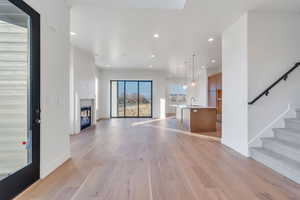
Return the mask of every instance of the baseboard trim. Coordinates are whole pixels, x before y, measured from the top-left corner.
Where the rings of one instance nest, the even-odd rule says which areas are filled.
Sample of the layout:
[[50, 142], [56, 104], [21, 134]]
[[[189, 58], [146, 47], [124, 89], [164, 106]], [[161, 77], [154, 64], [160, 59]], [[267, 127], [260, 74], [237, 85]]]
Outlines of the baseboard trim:
[[254, 137], [249, 141], [248, 146], [251, 147], [256, 141], [261, 139], [268, 131], [272, 131], [272, 130], [278, 122], [283, 121], [287, 114], [288, 115], [290, 113], [291, 109], [291, 106], [292, 105], [288, 104], [287, 108], [279, 115], [266, 126]]
[[222, 137], [221, 142], [222, 144], [236, 152], [248, 158], [250, 157], [248, 147], [243, 149], [238, 146], [236, 146], [236, 145], [224, 140]]
[[111, 118], [107, 117], [101, 117], [103, 118], [98, 118], [96, 121], [98, 122], [102, 120], [109, 120]]
[[62, 165], [66, 162], [71, 158], [70, 152], [68, 152], [66, 153], [57, 159], [51, 162], [51, 163], [44, 167], [44, 171], [43, 169], [41, 166], [40, 178], [43, 179], [50, 175], [53, 172]]
[[41, 181], [41, 179], [40, 179], [34, 183], [23, 191], [18, 195], [12, 199], [15, 200], [22, 199], [23, 196], [27, 193], [33, 190]]

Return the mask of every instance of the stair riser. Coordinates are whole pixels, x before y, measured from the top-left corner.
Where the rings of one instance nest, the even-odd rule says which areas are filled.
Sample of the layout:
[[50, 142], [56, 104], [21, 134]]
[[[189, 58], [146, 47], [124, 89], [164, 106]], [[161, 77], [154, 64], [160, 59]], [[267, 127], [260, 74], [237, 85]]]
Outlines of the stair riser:
[[277, 143], [275, 142], [265, 142], [264, 140], [263, 145], [263, 147], [281, 155], [282, 155], [295, 161], [300, 162], [300, 151], [296, 151], [285, 146]]
[[288, 169], [287, 166], [286, 166], [280, 162], [279, 162], [271, 157], [265, 155], [255, 151], [251, 151], [252, 158], [261, 163], [272, 169], [280, 174], [281, 174], [294, 181], [299, 184], [300, 184], [300, 171], [292, 170], [293, 169]]
[[285, 125], [286, 123], [286, 128], [297, 130], [299, 130], [300, 132], [300, 123], [290, 122], [291, 121], [286, 121]]
[[275, 131], [274, 135], [275, 133], [275, 137], [281, 140], [293, 143], [298, 144], [300, 145], [300, 133], [299, 136], [291, 136], [286, 134], [276, 133]]
[[296, 113], [297, 119], [300, 119], [300, 111], [297, 111]]

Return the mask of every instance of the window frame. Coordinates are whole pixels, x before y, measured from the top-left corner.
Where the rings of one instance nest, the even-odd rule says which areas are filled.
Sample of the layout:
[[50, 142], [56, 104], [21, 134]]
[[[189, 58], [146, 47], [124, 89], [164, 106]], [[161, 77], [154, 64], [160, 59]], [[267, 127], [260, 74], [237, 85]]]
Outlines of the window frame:
[[[153, 118], [153, 81], [151, 80], [110, 80], [110, 118]], [[138, 109], [138, 116], [126, 116], [126, 83], [129, 82], [137, 82], [138, 88], [138, 101], [137, 105]], [[112, 84], [113, 82], [117, 82], [117, 97], [119, 97], [119, 82], [124, 82], [124, 116], [112, 116]], [[151, 115], [149, 116], [140, 116], [140, 83], [142, 82], [146, 82], [151, 83]], [[118, 110], [118, 102], [117, 104], [117, 112]]]

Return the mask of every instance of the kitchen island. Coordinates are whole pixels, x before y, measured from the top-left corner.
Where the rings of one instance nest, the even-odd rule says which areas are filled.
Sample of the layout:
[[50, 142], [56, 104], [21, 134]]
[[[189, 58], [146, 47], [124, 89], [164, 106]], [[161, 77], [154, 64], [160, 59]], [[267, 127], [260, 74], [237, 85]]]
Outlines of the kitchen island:
[[214, 107], [209, 107], [193, 105], [180, 105], [176, 107], [176, 118], [183, 128], [193, 133], [216, 137], [220, 137], [219, 132], [218, 134], [216, 126], [217, 122], [217, 115], [216, 108]]

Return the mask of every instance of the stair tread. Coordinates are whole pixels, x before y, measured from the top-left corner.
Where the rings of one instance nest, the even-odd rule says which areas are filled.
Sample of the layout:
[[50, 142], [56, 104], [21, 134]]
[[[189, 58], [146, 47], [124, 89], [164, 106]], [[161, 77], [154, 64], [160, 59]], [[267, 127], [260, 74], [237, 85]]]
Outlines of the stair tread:
[[294, 143], [287, 141], [276, 138], [262, 138], [263, 141], [277, 142], [278, 143], [281, 145], [287, 146], [288, 148], [292, 148], [293, 150], [298, 151], [300, 152], [300, 146]]
[[267, 149], [260, 147], [252, 147], [251, 150], [260, 152], [261, 153], [273, 158], [274, 159], [275, 159], [279, 162], [280, 162], [286, 166], [292, 167], [294, 169], [300, 172], [300, 163], [291, 159], [288, 158], [284, 156]]
[[296, 118], [286, 118], [285, 120], [289, 122], [291, 122], [300, 123], [300, 119]]
[[289, 128], [275, 128], [272, 130], [276, 131], [277, 130], [282, 133], [286, 133], [295, 134], [299, 135], [300, 133], [300, 131], [298, 130], [293, 129]]

